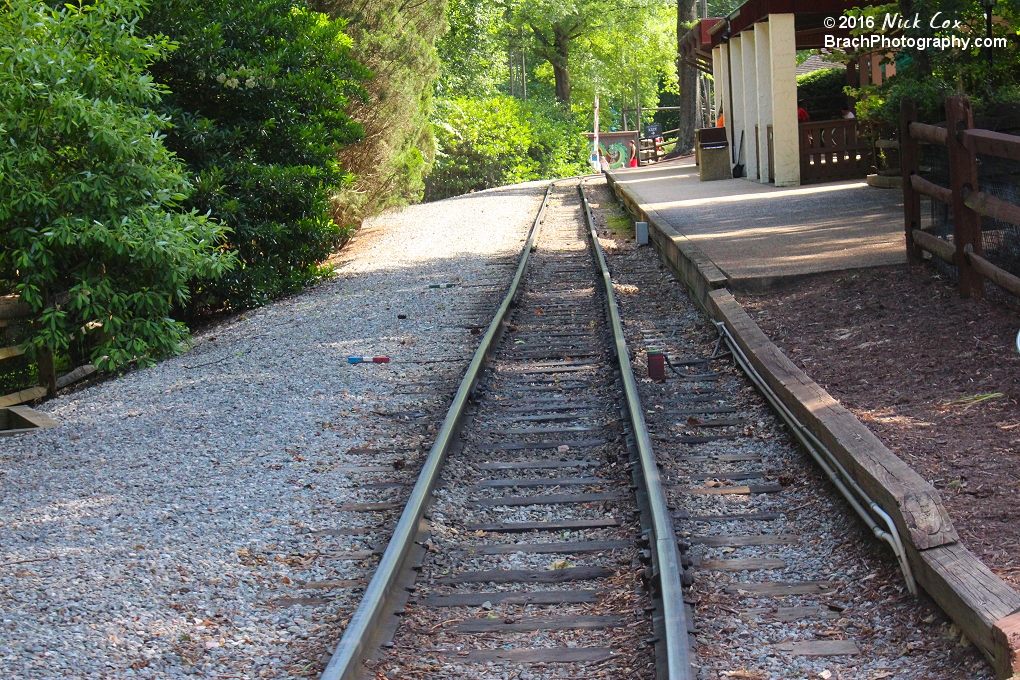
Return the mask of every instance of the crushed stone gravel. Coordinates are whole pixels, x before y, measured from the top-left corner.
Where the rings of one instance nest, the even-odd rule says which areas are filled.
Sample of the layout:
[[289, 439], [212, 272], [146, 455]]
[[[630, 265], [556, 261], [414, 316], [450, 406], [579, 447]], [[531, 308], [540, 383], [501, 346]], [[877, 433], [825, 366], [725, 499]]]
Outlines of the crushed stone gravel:
[[[0, 677], [33, 680], [47, 678], [273, 678], [316, 675], [358, 601], [410, 485], [480, 335], [511, 279], [523, 242], [545, 190], [537, 183], [503, 188], [387, 213], [369, 222], [340, 255], [336, 279], [200, 332], [188, 353], [56, 399], [39, 407], [63, 424], [57, 429], [0, 440]], [[348, 355], [392, 357], [389, 364], [347, 364]], [[389, 510], [359, 513], [353, 503], [394, 503]]]

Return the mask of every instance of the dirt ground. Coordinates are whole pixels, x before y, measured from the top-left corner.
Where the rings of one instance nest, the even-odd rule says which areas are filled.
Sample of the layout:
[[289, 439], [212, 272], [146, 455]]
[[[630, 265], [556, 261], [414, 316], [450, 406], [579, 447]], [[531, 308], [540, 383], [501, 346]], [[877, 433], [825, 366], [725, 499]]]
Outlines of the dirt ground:
[[815, 277], [778, 292], [739, 298], [769, 337], [798, 365], [874, 431], [886, 445], [938, 488], [964, 544], [1012, 586], [1020, 589], [1020, 356], [1015, 345], [1020, 313], [1000, 302], [961, 299], [953, 282], [926, 265], [906, 265]]

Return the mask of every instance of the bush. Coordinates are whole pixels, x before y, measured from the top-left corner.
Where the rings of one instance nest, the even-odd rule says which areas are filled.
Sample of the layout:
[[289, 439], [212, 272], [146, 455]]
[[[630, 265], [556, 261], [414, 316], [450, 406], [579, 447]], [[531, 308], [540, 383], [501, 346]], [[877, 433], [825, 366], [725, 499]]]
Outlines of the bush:
[[369, 95], [364, 101], [355, 101], [348, 111], [364, 128], [363, 140], [343, 148], [339, 161], [355, 176], [353, 184], [344, 187], [337, 196], [334, 217], [344, 224], [355, 224], [387, 207], [420, 201], [424, 190], [424, 176], [432, 165], [435, 143], [432, 134], [433, 91], [439, 71], [436, 42], [446, 29], [445, 0], [376, 0], [354, 3], [344, 0], [311, 0], [313, 7], [334, 17], [347, 18], [354, 43], [354, 57], [373, 72], [373, 78], [364, 85]]
[[426, 200], [434, 200], [492, 187], [538, 179], [567, 176], [587, 172], [587, 143], [577, 123], [557, 105], [523, 101], [507, 96], [497, 96], [487, 99], [457, 98], [438, 102], [436, 117], [437, 159], [432, 174], [426, 179]]
[[955, 93], [954, 83], [936, 78], [917, 79], [899, 72], [897, 76], [889, 79], [881, 86], [869, 85], [859, 89], [855, 93], [858, 98], [857, 111], [861, 118], [882, 123], [893, 129], [898, 129], [900, 116], [900, 100], [905, 97], [913, 98], [918, 104], [919, 120], [936, 121], [944, 120], [943, 106], [945, 97]]
[[829, 120], [841, 118], [842, 111], [847, 105], [847, 96], [843, 93], [846, 86], [847, 71], [842, 68], [824, 68], [797, 76], [797, 93], [798, 101], [802, 101], [812, 120]]
[[165, 147], [158, 132], [167, 122], [152, 112], [163, 92], [145, 72], [146, 66], [169, 51], [170, 43], [135, 34], [141, 2], [137, 0], [108, 0], [103, 3], [66, 5], [54, 10], [35, 0], [5, 0], [0, 19], [0, 216], [0, 280], [8, 293], [18, 293], [34, 312], [28, 347], [61, 352], [72, 346], [87, 348], [97, 366], [108, 370], [137, 358], [142, 365], [178, 350], [188, 328], [170, 317], [171, 308], [188, 304], [189, 281], [214, 279], [230, 268], [233, 259], [219, 250], [226, 232], [218, 223], [179, 208], [191, 189], [178, 160]]
[[172, 57], [150, 68], [155, 78], [173, 92], [165, 98], [162, 110], [175, 124], [167, 136], [167, 146], [178, 153], [195, 176], [196, 190], [187, 204], [222, 221], [232, 229], [229, 246], [241, 263], [230, 275], [214, 283], [196, 285], [196, 303], [200, 309], [251, 307], [297, 290], [323, 275], [321, 264], [340, 244], [350, 229], [334, 223], [331, 214], [333, 194], [353, 179], [337, 162], [338, 151], [361, 137], [361, 128], [343, 111], [363, 93], [360, 83], [370, 75], [351, 57], [351, 40], [343, 31], [346, 23], [306, 9], [298, 0], [154, 0], [144, 24], [150, 32], [164, 34], [181, 44]]

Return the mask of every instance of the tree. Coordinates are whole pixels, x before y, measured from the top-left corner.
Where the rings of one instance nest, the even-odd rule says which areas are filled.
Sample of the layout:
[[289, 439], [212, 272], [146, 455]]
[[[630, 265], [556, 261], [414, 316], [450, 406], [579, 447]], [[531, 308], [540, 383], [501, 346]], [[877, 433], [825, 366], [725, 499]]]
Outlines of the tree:
[[321, 264], [351, 231], [345, 224], [337, 224], [332, 217], [334, 194], [353, 183], [352, 175], [336, 161], [342, 150], [362, 137], [362, 128], [344, 111], [365, 94], [361, 84], [370, 74], [352, 58], [352, 40], [344, 32], [345, 22], [309, 10], [301, 0], [153, 0], [143, 25], [151, 32], [165, 34], [181, 45], [170, 57], [150, 67], [155, 79], [171, 90], [161, 108], [174, 122], [166, 143], [183, 158], [196, 178], [196, 189], [188, 204], [221, 220], [232, 229], [229, 248], [238, 255], [241, 266], [220, 282], [196, 288], [199, 307], [208, 309], [252, 307], [297, 290], [324, 274]]
[[[664, 91], [672, 91], [676, 88], [674, 10], [664, 3], [645, 7], [639, 12], [617, 14], [612, 22], [579, 41], [572, 68], [575, 85], [572, 96], [579, 102], [592, 102], [597, 91], [603, 104], [603, 122], [607, 125], [622, 126], [622, 119], [614, 119], [609, 112], [613, 109], [635, 108], [638, 103], [643, 109], [657, 106]], [[629, 126], [635, 123], [635, 117], [632, 113], [629, 117]]]
[[[603, 65], [607, 71], [600, 77], [606, 81], [617, 77], [618, 62], [627, 60], [636, 47], [647, 42], [649, 33], [657, 33], [658, 10], [664, 5], [664, 0], [638, 0], [624, 5], [606, 0], [573, 0], [569, 2], [559, 2], [552, 0], [520, 0], [514, 11], [514, 21], [530, 30], [535, 40], [535, 52], [551, 65], [555, 86], [555, 95], [558, 100], [569, 105], [573, 94], [572, 63], [592, 57], [592, 45], [612, 34], [614, 41], [611, 50], [600, 49], [601, 54], [608, 58]], [[646, 71], [657, 73], [658, 69], [655, 64], [646, 64]], [[633, 95], [633, 81], [629, 87]]]
[[607, 12], [613, 11], [610, 3], [605, 0], [575, 0], [564, 2], [553, 0], [523, 0], [516, 10], [517, 22], [531, 31], [537, 43], [536, 52], [551, 65], [554, 74], [556, 99], [569, 106], [571, 99], [570, 64], [571, 49], [575, 40], [601, 26]]
[[189, 281], [214, 279], [230, 269], [234, 258], [220, 249], [227, 231], [217, 222], [181, 207], [191, 189], [179, 160], [165, 148], [160, 132], [168, 122], [152, 110], [165, 92], [144, 70], [172, 49], [166, 38], [148, 38], [136, 30], [142, 6], [140, 0], [81, 1], [54, 9], [34, 0], [2, 0], [0, 16], [0, 218], [0, 276], [7, 293], [17, 293], [33, 310], [29, 349], [46, 352], [72, 351], [88, 355], [100, 369], [111, 369], [135, 359], [142, 364], [178, 351], [189, 330], [171, 317], [171, 309], [189, 303]]
[[421, 0], [411, 3], [400, 0], [359, 0], [356, 4], [345, 0], [311, 0], [315, 9], [347, 21], [354, 42], [353, 57], [370, 70], [373, 76], [365, 85], [367, 96], [348, 107], [348, 113], [365, 131], [361, 141], [345, 147], [339, 155], [340, 162], [353, 176], [353, 182], [337, 193], [335, 219], [344, 224], [356, 224], [364, 217], [387, 207], [421, 199], [424, 191], [424, 178], [432, 164], [435, 147], [430, 118], [434, 108], [433, 93], [439, 70], [436, 43], [446, 30], [444, 15], [446, 0]]
[[[678, 153], [685, 153], [691, 151], [694, 147], [695, 130], [697, 126], [697, 69], [682, 58], [678, 41], [677, 58], [677, 69], [679, 93], [679, 128], [677, 144], [675, 148]], [[696, 26], [693, 0], [678, 0], [676, 13], [677, 27], [677, 40], [681, 40], [692, 27]]]
[[[1020, 50], [1016, 50], [1016, 34], [1020, 19], [1020, 6], [1013, 2], [998, 2], [994, 8], [994, 36], [1013, 41], [1011, 47], [995, 49], [993, 65], [988, 64], [986, 50], [973, 47], [973, 38], [986, 36], [985, 15], [981, 4], [959, 0], [904, 0], [900, 3], [866, 8], [863, 12], [874, 17], [876, 24], [880, 26], [886, 13], [909, 11], [910, 16], [932, 17], [938, 13], [939, 21], [947, 22], [945, 29], [922, 19], [915, 28], [912, 22], [904, 30], [904, 37], [915, 40], [920, 39], [963, 37], [971, 40], [970, 48], [926, 49], [908, 47], [895, 55], [896, 75], [885, 80], [881, 86], [869, 85], [855, 90], [851, 94], [858, 99], [857, 112], [861, 118], [884, 122], [892, 126], [898, 126], [900, 100], [906, 95], [918, 103], [920, 119], [934, 122], [944, 119], [943, 105], [945, 96], [958, 92], [969, 94], [976, 115], [996, 116], [1013, 110], [1020, 101]], [[842, 55], [844, 59], [859, 57], [862, 53]]]
[[438, 42], [437, 47], [441, 71], [437, 88], [437, 95], [445, 97], [463, 95], [486, 96], [494, 94], [508, 81], [509, 71], [507, 64], [507, 36], [512, 27], [506, 20], [507, 10], [500, 3], [471, 0], [449, 0], [447, 7], [449, 30]]

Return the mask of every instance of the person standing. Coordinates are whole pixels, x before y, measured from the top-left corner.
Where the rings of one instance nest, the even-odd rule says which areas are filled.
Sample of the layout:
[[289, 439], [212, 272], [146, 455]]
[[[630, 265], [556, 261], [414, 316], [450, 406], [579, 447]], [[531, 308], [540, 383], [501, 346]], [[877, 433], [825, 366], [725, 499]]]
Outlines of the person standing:
[[638, 167], [638, 153], [636, 145], [634, 140], [632, 139], [629, 144], [630, 146], [630, 154], [629, 167], [634, 168]]

